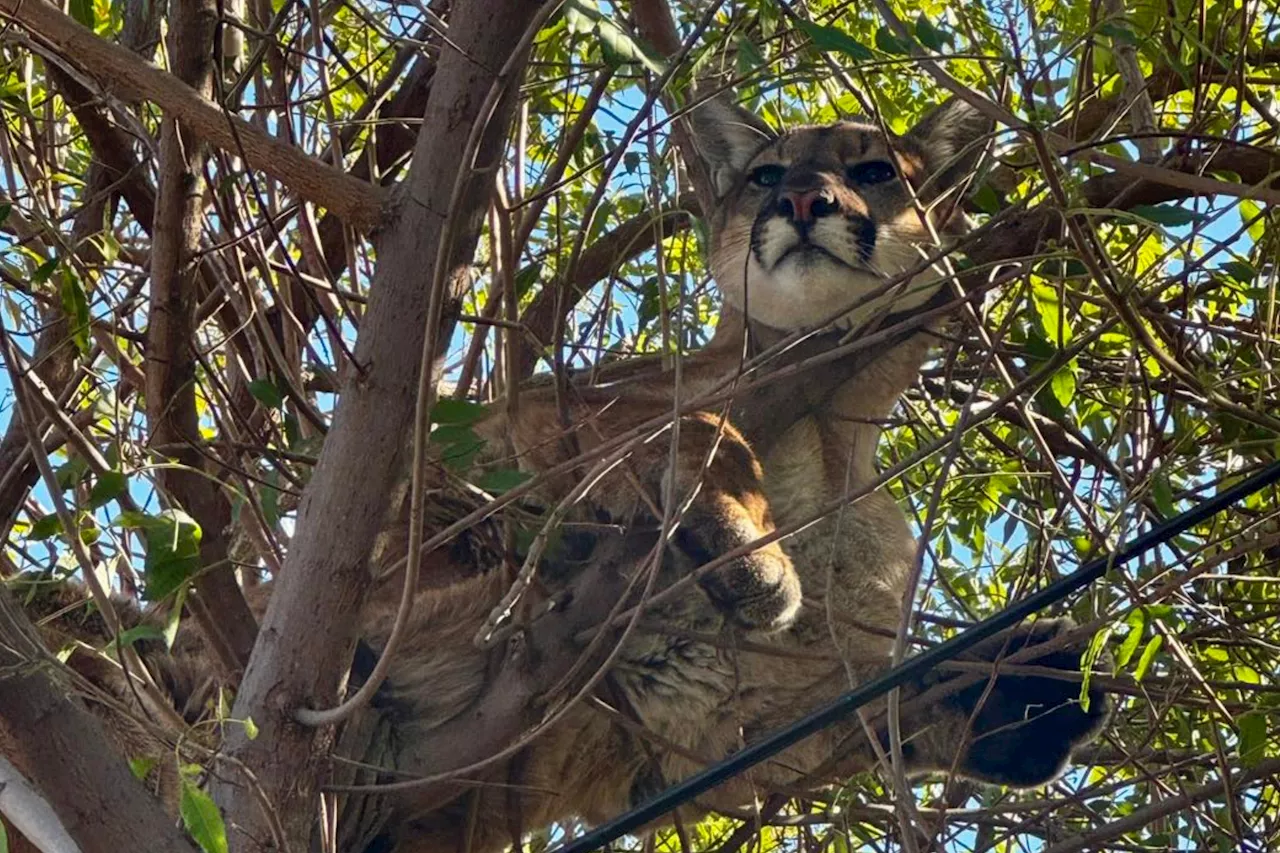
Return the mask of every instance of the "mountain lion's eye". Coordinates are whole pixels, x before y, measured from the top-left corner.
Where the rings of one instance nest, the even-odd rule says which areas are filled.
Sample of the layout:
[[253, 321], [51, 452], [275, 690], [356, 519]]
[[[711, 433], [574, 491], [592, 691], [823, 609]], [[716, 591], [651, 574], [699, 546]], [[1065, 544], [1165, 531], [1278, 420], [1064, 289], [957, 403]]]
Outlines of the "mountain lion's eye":
[[883, 183], [895, 179], [897, 174], [892, 164], [886, 161], [869, 161], [848, 167], [847, 174], [850, 181], [856, 184], [867, 185]]
[[772, 187], [780, 183], [785, 173], [785, 167], [775, 164], [770, 164], [757, 167], [751, 171], [749, 177], [751, 182], [762, 187]]

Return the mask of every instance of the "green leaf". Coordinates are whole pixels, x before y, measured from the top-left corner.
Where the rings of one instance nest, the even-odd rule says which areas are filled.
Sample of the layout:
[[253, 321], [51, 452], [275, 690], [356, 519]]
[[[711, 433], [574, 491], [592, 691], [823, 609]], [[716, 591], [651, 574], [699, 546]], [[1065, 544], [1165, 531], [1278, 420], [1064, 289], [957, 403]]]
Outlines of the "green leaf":
[[1136, 682], [1140, 682], [1144, 677], [1159, 650], [1163, 643], [1163, 636], [1158, 634], [1150, 639], [1144, 647], [1143, 651], [1133, 672], [1133, 676]]
[[1267, 222], [1267, 218], [1263, 213], [1262, 208], [1254, 201], [1247, 199], [1242, 199], [1239, 203], [1240, 217], [1243, 222], [1249, 223], [1248, 234], [1255, 243], [1260, 242], [1264, 239]]
[[41, 517], [33, 522], [28, 533], [28, 539], [36, 541], [48, 539], [62, 532], [62, 523], [55, 512]]
[[246, 717], [243, 723], [246, 737], [251, 741], [256, 739], [258, 736], [260, 731], [257, 725], [252, 718]]
[[922, 45], [936, 52], [942, 51], [950, 39], [949, 35], [938, 29], [931, 23], [925, 15], [921, 14], [918, 18], [915, 25], [915, 35]]
[[71, 17], [86, 28], [93, 29], [95, 23], [94, 8], [94, 4], [93, 0], [70, 0], [70, 11]]
[[1168, 226], [1181, 226], [1204, 221], [1206, 217], [1200, 213], [1182, 208], [1174, 205], [1165, 204], [1163, 205], [1139, 205], [1129, 209], [1131, 214], [1145, 220], [1156, 224]]
[[278, 409], [283, 405], [284, 397], [282, 393], [275, 383], [269, 379], [261, 378], [248, 382], [248, 389], [252, 396], [269, 409]]
[[83, 524], [78, 531], [78, 535], [82, 543], [86, 545], [91, 545], [97, 542], [101, 536], [101, 530], [91, 518], [86, 516], [83, 520]]
[[1055, 348], [1063, 347], [1071, 341], [1073, 333], [1072, 326], [1065, 313], [1057, 291], [1053, 288], [1036, 282], [1031, 290], [1034, 307], [1040, 319], [1040, 325], [1047, 340], [1054, 343]]
[[886, 26], [881, 26], [875, 34], [875, 44], [878, 49], [891, 55], [910, 55], [911, 51], [910, 43], [902, 40]]
[[[280, 490], [273, 485], [264, 484], [261, 490], [261, 504], [264, 520], [268, 527], [274, 528], [281, 518], [281, 512], [279, 506]], [[276, 479], [274, 471], [272, 480]]]
[[163, 636], [166, 650], [172, 651], [177, 635], [188, 590], [184, 587], [180, 587], [175, 596], [173, 604], [169, 609], [163, 631]]
[[487, 407], [481, 404], [463, 400], [449, 399], [441, 399], [433, 406], [431, 414], [431, 421], [436, 424], [473, 424], [482, 419], [487, 413]]
[[510, 490], [529, 480], [533, 476], [529, 472], [513, 469], [496, 469], [486, 473], [474, 484], [480, 488], [494, 494], [499, 494]]
[[1001, 210], [999, 193], [988, 183], [983, 183], [972, 196], [972, 200], [975, 206], [983, 212], [992, 215], [996, 214]]
[[301, 451], [303, 446], [308, 442], [303, 438], [298, 419], [293, 414], [285, 413], [282, 419], [285, 433], [286, 444], [289, 448]]
[[533, 286], [539, 282], [543, 270], [541, 264], [529, 264], [520, 270], [515, 277], [516, 288], [518, 296], [523, 298]]
[[68, 490], [79, 484], [90, 470], [87, 462], [82, 456], [73, 456], [65, 463], [57, 468], [55, 474], [56, 483], [64, 490]]
[[433, 429], [430, 436], [431, 441], [444, 445], [449, 445], [463, 443], [472, 444], [484, 442], [470, 426], [458, 424], [439, 426]]
[[1169, 518], [1177, 514], [1174, 505], [1172, 488], [1167, 475], [1157, 472], [1152, 476], [1152, 496], [1157, 508], [1165, 518]]
[[1221, 265], [1220, 269], [1227, 273], [1236, 281], [1242, 284], [1248, 284], [1254, 281], [1257, 276], [1257, 271], [1251, 264], [1241, 261], [1230, 261]]
[[84, 290], [78, 277], [68, 269], [64, 269], [60, 291], [62, 308], [71, 322], [71, 335], [74, 343], [81, 353], [87, 353], [89, 348], [89, 326], [90, 320], [88, 303]]
[[60, 259], [55, 257], [45, 262], [38, 267], [32, 275], [32, 282], [35, 284], [43, 284], [50, 278], [60, 263]]
[[119, 471], [108, 471], [99, 475], [89, 495], [89, 509], [97, 509], [124, 493], [128, 486], [128, 480], [124, 473]]
[[213, 800], [196, 785], [189, 781], [183, 780], [180, 811], [184, 826], [187, 831], [205, 853], [226, 853], [228, 846], [225, 827], [222, 816]]
[[160, 600], [177, 591], [199, 570], [202, 529], [187, 513], [176, 509], [167, 509], [156, 516], [132, 511], [122, 512], [118, 517], [119, 525], [142, 530], [146, 554], [144, 572], [146, 583], [143, 597], [150, 601]]
[[1089, 687], [1094, 665], [1101, 655], [1114, 629], [1112, 625], [1107, 625], [1094, 635], [1089, 646], [1081, 658], [1081, 669], [1083, 677], [1080, 690], [1079, 701], [1083, 710], [1087, 712], [1090, 704]]
[[484, 444], [483, 440], [472, 444], [467, 444], [463, 442], [449, 445], [442, 455], [442, 461], [446, 468], [456, 474], [463, 474], [471, 468]]
[[572, 32], [585, 33], [594, 32], [599, 39], [602, 53], [607, 62], [614, 66], [633, 62], [639, 63], [657, 75], [665, 71], [665, 60], [654, 49], [633, 36], [610, 17], [602, 13], [595, 5], [582, 0], [569, 0], [566, 4], [566, 19]]
[[757, 46], [749, 39], [741, 35], [736, 41], [740, 65], [745, 65], [744, 71], [748, 72], [767, 66], [767, 61]]
[[145, 781], [155, 767], [158, 763], [157, 759], [153, 757], [140, 757], [130, 759], [128, 763], [132, 774], [138, 781]]
[[1236, 722], [1239, 730], [1239, 742], [1238, 747], [1242, 763], [1247, 767], [1254, 767], [1265, 757], [1268, 729], [1266, 715], [1259, 712], [1251, 712], [1238, 717]]
[[110, 643], [109, 648], [114, 649], [117, 644], [127, 647], [132, 645], [140, 640], [164, 640], [164, 633], [158, 626], [147, 624], [140, 624], [119, 633], [117, 643]]
[[1116, 655], [1115, 661], [1118, 669], [1123, 669], [1131, 660], [1139, 645], [1145, 630], [1145, 612], [1140, 608], [1131, 612], [1126, 620], [1129, 630]]
[[868, 61], [875, 58], [871, 50], [841, 30], [801, 20], [796, 23], [805, 32], [818, 49], [825, 51], [842, 53], [857, 61]]
[[1075, 396], [1077, 386], [1075, 377], [1069, 366], [1065, 366], [1054, 374], [1050, 381], [1051, 392], [1060, 405], [1065, 409], [1070, 405]]
[[1138, 43], [1138, 39], [1135, 33], [1126, 27], [1114, 22], [1109, 22], [1098, 27], [1098, 32], [1103, 35], [1107, 36], [1114, 40], [1127, 44], [1136, 46]]

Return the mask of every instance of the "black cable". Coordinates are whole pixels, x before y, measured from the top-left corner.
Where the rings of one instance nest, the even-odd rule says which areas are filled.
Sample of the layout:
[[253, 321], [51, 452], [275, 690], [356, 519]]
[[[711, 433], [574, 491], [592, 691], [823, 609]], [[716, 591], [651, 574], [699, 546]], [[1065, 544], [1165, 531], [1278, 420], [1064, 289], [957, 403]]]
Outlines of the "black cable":
[[1194, 526], [1280, 479], [1280, 461], [1276, 461], [1247, 479], [1151, 529], [1114, 554], [1093, 561], [939, 645], [933, 647], [844, 694], [832, 702], [734, 754], [665, 790], [655, 798], [555, 849], [552, 853], [589, 853], [646, 824], [751, 767], [766, 760], [854, 712], [858, 708], [951, 659], [997, 633], [1021, 622], [1024, 618], [1067, 597], [1102, 576], [1110, 566], [1120, 566], [1151, 549], [1160, 546]]

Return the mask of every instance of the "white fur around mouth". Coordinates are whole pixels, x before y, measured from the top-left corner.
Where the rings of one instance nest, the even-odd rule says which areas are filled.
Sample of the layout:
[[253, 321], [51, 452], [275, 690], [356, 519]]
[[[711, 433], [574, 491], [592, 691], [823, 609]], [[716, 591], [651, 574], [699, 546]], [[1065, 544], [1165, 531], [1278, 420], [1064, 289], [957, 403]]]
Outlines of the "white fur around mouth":
[[824, 262], [837, 267], [842, 267], [854, 273], [877, 275], [861, 258], [851, 261], [822, 245], [813, 241], [799, 240], [781, 253], [773, 263], [772, 270], [777, 271], [789, 262], [804, 268], [814, 267]]

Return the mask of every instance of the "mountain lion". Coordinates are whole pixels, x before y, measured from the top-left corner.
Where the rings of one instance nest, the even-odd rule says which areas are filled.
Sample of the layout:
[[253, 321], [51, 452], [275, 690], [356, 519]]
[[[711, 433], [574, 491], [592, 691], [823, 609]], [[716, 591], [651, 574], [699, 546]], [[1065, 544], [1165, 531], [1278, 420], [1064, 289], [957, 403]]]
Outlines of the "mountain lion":
[[[525, 506], [563, 514], [564, 544], [542, 561], [542, 570], [503, 628], [513, 637], [553, 623], [546, 611], [558, 610], [576, 649], [605, 636], [588, 662], [566, 672], [560, 695], [591, 686], [583, 700], [560, 708], [539, 684], [535, 701], [511, 712], [525, 727], [549, 709], [564, 713], [531, 742], [463, 782], [397, 788], [384, 796], [350, 796], [340, 850], [413, 853], [493, 853], [523, 833], [565, 820], [603, 821], [887, 668], [918, 546], [902, 512], [886, 491], [875, 491], [779, 542], [748, 551], [751, 543], [782, 525], [802, 524], [835, 498], [873, 482], [880, 426], [917, 374], [934, 338], [923, 328], [867, 356], [830, 363], [779, 389], [746, 388], [729, 405], [673, 419], [674, 374], [644, 365], [603, 386], [536, 387], [522, 393], [512, 421], [498, 407], [477, 426], [487, 458], [537, 474], [560, 466]], [[799, 329], [833, 322], [836, 338], [890, 313], [900, 318], [934, 299], [942, 284], [931, 270], [888, 292], [884, 283], [916, 267], [924, 251], [963, 230], [958, 201], [992, 126], [961, 99], [944, 102], [902, 137], [853, 121], [776, 133], [756, 117], [716, 98], [690, 113], [692, 136], [713, 177], [719, 202], [710, 214], [712, 270], [726, 303], [713, 345], [683, 359], [678, 400], [723, 390], [738, 375], [744, 351], [758, 353]], [[391, 782], [453, 770], [475, 740], [505, 729], [483, 711], [511, 696], [492, 686], [539, 658], [513, 640], [485, 650], [473, 640], [512, 583], [495, 559], [452, 587], [420, 591], [412, 624], [374, 706], [347, 726], [374, 731], [346, 756], [387, 770], [363, 776]], [[1076, 748], [1094, 738], [1107, 714], [1107, 698], [1094, 688], [1085, 709], [1072, 681], [1005, 675], [964, 689], [902, 719], [903, 752], [909, 774], [940, 771], [999, 784], [1028, 787], [1054, 779]], [[792, 791], [872, 768], [887, 735], [875, 717], [876, 745], [856, 720], [833, 726], [707, 795], [684, 814], [747, 805], [771, 790]], [[149, 640], [138, 646], [182, 709], [202, 713], [200, 642], [185, 632], [171, 655]], [[1071, 623], [1041, 619], [986, 644], [971, 656], [985, 661], [1059, 636]], [[370, 603], [364, 642], [375, 653], [386, 641], [395, 594], [379, 595]], [[612, 655], [630, 604], [692, 574], [697, 581], [643, 612]], [[1035, 663], [1074, 671], [1080, 652], [1055, 645]], [[611, 441], [644, 423], [654, 424], [625, 454]], [[612, 609], [613, 629], [589, 631]], [[132, 757], [146, 745], [134, 736], [126, 743]], [[603, 661], [609, 664], [603, 680], [587, 681]], [[584, 453], [596, 454], [576, 467], [563, 464]], [[123, 702], [129, 692], [117, 683], [107, 686]], [[731, 550], [736, 558], [700, 569]]]

